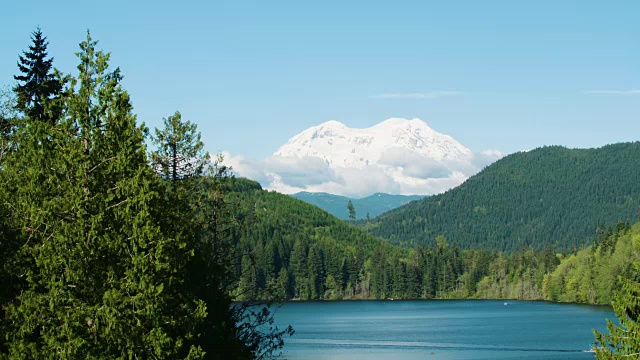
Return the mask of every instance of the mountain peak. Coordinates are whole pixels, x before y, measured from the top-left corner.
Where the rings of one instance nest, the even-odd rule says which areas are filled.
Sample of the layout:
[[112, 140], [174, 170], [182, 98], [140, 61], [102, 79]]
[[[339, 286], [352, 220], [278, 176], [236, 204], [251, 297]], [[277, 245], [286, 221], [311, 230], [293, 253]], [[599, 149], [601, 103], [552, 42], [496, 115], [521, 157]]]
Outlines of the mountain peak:
[[374, 127], [388, 127], [411, 126], [431, 128], [424, 121], [419, 118], [408, 119], [404, 118], [389, 118], [373, 126]]
[[390, 118], [369, 128], [350, 128], [338, 121], [332, 120], [310, 128], [293, 137], [276, 151], [273, 155], [284, 157], [313, 157], [322, 158], [330, 167], [355, 168], [362, 168], [379, 163], [385, 153], [391, 152], [396, 156], [409, 153], [414, 153], [418, 156], [438, 161], [447, 160], [469, 160], [472, 156], [471, 151], [449, 136], [441, 134], [433, 130], [421, 119]]
[[374, 127], [392, 127], [406, 125], [410, 120], [403, 118], [389, 118], [373, 126]]
[[334, 120], [329, 120], [316, 127], [321, 128], [333, 128], [342, 129], [347, 127], [346, 125], [338, 121]]

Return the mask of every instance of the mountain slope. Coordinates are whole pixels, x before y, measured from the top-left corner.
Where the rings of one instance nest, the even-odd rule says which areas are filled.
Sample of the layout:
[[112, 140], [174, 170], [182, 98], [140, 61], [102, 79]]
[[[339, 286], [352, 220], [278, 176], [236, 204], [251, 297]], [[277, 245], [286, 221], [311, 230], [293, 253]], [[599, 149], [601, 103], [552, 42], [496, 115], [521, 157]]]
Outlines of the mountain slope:
[[367, 213], [371, 219], [383, 213], [415, 200], [423, 199], [425, 196], [415, 195], [394, 195], [379, 193], [363, 198], [357, 199], [324, 193], [299, 192], [291, 195], [296, 198], [318, 207], [343, 220], [348, 219], [347, 203], [351, 200], [356, 211], [356, 219], [366, 219]]
[[436, 235], [442, 234], [465, 249], [482, 247], [503, 250], [515, 250], [526, 244], [538, 249], [549, 245], [558, 249], [568, 249], [582, 245], [590, 238], [594, 237], [599, 226], [622, 221], [636, 221], [640, 215], [640, 142], [611, 145], [596, 149], [570, 149], [554, 146], [509, 155], [483, 170], [458, 187], [441, 194], [408, 204], [382, 215], [368, 226], [371, 232], [395, 243], [406, 243], [415, 244], [432, 242]]
[[[271, 288], [282, 298], [321, 299], [384, 297], [386, 285], [377, 285], [367, 279], [382, 278], [387, 258], [397, 260], [409, 253], [407, 249], [397, 247], [368, 233], [362, 229], [340, 220], [319, 208], [287, 195], [263, 190], [257, 182], [238, 177], [228, 190], [227, 199], [233, 206], [235, 214], [241, 225], [237, 235], [238, 247], [238, 259], [236, 272], [239, 276], [237, 298], [242, 299], [268, 298], [265, 294], [266, 289]], [[375, 253], [384, 255], [384, 261], [374, 259]]]

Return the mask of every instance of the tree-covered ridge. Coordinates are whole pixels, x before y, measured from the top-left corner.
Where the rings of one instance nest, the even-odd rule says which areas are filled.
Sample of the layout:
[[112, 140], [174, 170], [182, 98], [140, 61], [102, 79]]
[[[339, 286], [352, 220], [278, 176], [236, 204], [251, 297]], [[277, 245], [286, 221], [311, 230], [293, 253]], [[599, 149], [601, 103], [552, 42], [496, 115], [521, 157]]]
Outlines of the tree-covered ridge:
[[536, 251], [530, 247], [523, 247], [507, 253], [488, 249], [462, 249], [442, 236], [437, 236], [433, 244], [406, 248], [390, 244], [336, 218], [316, 207], [279, 193], [263, 191], [258, 183], [244, 179], [236, 179], [226, 188], [236, 209], [236, 217], [242, 224], [238, 238], [240, 251], [236, 256], [238, 282], [234, 294], [238, 299], [265, 299], [274, 297], [305, 300], [326, 299], [422, 299], [445, 298], [519, 299], [564, 301], [605, 304], [610, 302], [615, 291], [620, 288], [619, 275], [625, 276], [633, 261], [639, 260], [640, 223], [631, 228], [627, 223], [619, 222], [616, 227], [600, 228], [598, 238], [591, 237], [592, 245], [574, 253], [558, 254], [547, 248]]
[[455, 244], [451, 244], [442, 236], [438, 236], [434, 245], [411, 248], [399, 247], [372, 236], [358, 227], [345, 223], [316, 207], [282, 194], [262, 190], [257, 183], [244, 179], [236, 179], [234, 184], [228, 188], [229, 197], [236, 207], [236, 216], [243, 225], [238, 238], [240, 251], [236, 261], [239, 280], [235, 294], [238, 299], [264, 299], [274, 297], [289, 299], [383, 299], [388, 298], [409, 299], [454, 298], [508, 298], [541, 299], [544, 276], [555, 268], [559, 261], [555, 254], [547, 250], [538, 252], [528, 249], [508, 254], [491, 250], [462, 250]]
[[400, 255], [406, 252], [338, 219], [316, 207], [286, 195], [261, 190], [257, 183], [244, 179], [236, 179], [228, 198], [236, 205], [236, 215], [243, 225], [239, 237], [239, 253], [237, 261], [240, 280], [236, 294], [239, 299], [249, 299], [273, 296], [284, 298], [315, 299], [328, 299], [369, 297], [370, 288], [368, 283], [365, 263], [379, 247], [386, 252]]
[[640, 169], [637, 165], [640, 154], [640, 142], [609, 145], [596, 149], [569, 149], [557, 146], [540, 148], [535, 150], [510, 155], [491, 165], [458, 187], [441, 194], [408, 204], [384, 214], [366, 226], [371, 232], [392, 242], [416, 245], [432, 242], [436, 235], [442, 234], [462, 248], [485, 248], [512, 251], [526, 245], [538, 249], [550, 247], [560, 250], [579, 248], [595, 235], [598, 227], [603, 224], [610, 224], [620, 221], [635, 221], [640, 216]]

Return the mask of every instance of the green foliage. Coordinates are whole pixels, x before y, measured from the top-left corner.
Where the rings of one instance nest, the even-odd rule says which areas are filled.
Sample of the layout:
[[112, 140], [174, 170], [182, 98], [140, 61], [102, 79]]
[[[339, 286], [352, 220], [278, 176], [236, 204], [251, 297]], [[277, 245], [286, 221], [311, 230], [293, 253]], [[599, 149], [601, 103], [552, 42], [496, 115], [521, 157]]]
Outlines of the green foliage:
[[614, 293], [621, 288], [620, 277], [629, 278], [633, 263], [639, 261], [638, 250], [640, 246], [640, 225], [636, 224], [632, 227], [624, 223], [618, 223], [616, 228], [601, 232], [601, 236], [594, 244], [563, 259], [557, 268], [545, 276], [544, 294], [546, 299], [557, 301], [572, 302], [579, 302], [595, 304], [609, 304], [613, 299]]
[[[11, 213], [6, 205], [9, 194], [2, 190], [0, 193], [0, 333], [4, 335], [4, 330], [7, 324], [6, 319], [6, 311], [8, 306], [13, 303], [23, 285], [21, 280], [15, 271], [18, 259], [14, 256], [19, 246], [19, 241], [10, 221]], [[8, 351], [5, 345], [5, 341], [0, 334], [0, 360]], [[0, 172], [0, 176], [4, 175]]]
[[614, 310], [619, 321], [619, 327], [610, 320], [607, 320], [607, 328], [610, 334], [605, 334], [594, 331], [595, 336], [600, 346], [596, 347], [596, 357], [599, 359], [609, 359], [640, 358], [640, 284], [639, 280], [640, 266], [637, 262], [634, 265], [633, 277], [620, 277], [621, 290], [617, 292], [612, 303]]
[[9, 356], [16, 359], [25, 358], [201, 358], [201, 348], [187, 345], [196, 335], [195, 330], [206, 314], [202, 302], [184, 293], [182, 283], [189, 254], [184, 251], [186, 244], [184, 239], [162, 231], [160, 214], [165, 206], [163, 199], [164, 188], [147, 163], [144, 141], [145, 128], [137, 127], [128, 95], [121, 87], [119, 71], [108, 72], [109, 55], [97, 50], [95, 41], [87, 34], [87, 40], [80, 44], [78, 77], [73, 79], [60, 100], [65, 110], [63, 118], [51, 123], [29, 117], [16, 129], [17, 150], [7, 157], [3, 173], [6, 189], [13, 194], [7, 201], [11, 209], [10, 223], [19, 230], [20, 244], [11, 272], [24, 281], [16, 300], [9, 304], [3, 331]]
[[523, 246], [538, 250], [548, 247], [563, 251], [580, 248], [586, 245], [601, 224], [611, 224], [617, 221], [635, 221], [640, 215], [640, 168], [636, 165], [640, 154], [640, 142], [610, 145], [597, 149], [578, 150], [559, 147], [546, 147], [527, 152], [512, 154], [491, 165], [459, 186], [442, 194], [411, 203], [384, 214], [365, 226], [373, 233], [395, 243], [418, 245], [432, 242], [437, 235], [442, 234], [462, 248], [487, 248], [505, 251], [516, 251]]

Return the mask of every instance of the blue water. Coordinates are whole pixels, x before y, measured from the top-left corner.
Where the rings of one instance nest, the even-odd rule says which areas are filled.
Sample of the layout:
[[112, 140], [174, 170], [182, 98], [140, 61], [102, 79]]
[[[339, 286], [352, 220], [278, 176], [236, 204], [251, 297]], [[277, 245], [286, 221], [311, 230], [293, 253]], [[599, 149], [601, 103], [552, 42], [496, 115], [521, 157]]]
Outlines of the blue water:
[[291, 324], [295, 330], [294, 337], [286, 338], [282, 358], [287, 359], [400, 359], [404, 360], [419, 359], [594, 359], [593, 354], [584, 352], [594, 340], [592, 328], [602, 331], [606, 329], [605, 318], [615, 319], [615, 315], [609, 307], [522, 301], [509, 301], [506, 307], [503, 301], [461, 300], [437, 300], [433, 301], [353, 301], [331, 302], [293, 302], [285, 304], [276, 311], [275, 320], [279, 328]]

